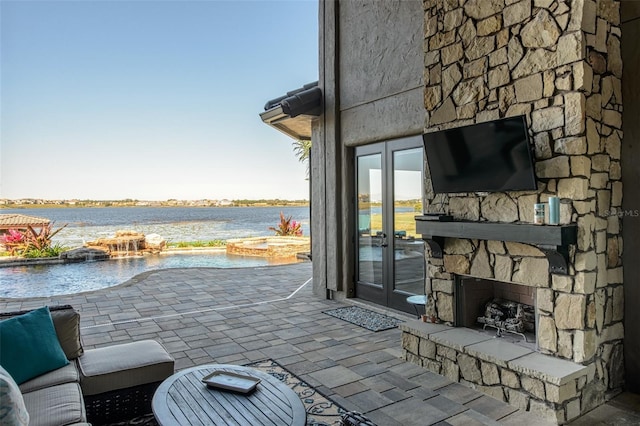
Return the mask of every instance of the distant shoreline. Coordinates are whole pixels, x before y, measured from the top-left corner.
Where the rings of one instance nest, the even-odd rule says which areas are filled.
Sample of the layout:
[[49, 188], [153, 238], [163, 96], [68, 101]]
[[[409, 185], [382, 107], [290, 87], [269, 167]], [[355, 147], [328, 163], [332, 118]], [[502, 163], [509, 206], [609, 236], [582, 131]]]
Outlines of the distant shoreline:
[[91, 201], [73, 202], [59, 201], [61, 202], [50, 201], [44, 202], [36, 201], [32, 203], [16, 203], [9, 200], [1, 200], [0, 205], [0, 210], [17, 209], [85, 208], [111, 208], [115, 207], [128, 208], [160, 207], [173, 208], [183, 208], [187, 207], [200, 208], [235, 207], [304, 207], [310, 205], [309, 201], [305, 200], [234, 200], [222, 202], [214, 200], [199, 200], [195, 201], [189, 200], [147, 201], [130, 200], [112, 201]]

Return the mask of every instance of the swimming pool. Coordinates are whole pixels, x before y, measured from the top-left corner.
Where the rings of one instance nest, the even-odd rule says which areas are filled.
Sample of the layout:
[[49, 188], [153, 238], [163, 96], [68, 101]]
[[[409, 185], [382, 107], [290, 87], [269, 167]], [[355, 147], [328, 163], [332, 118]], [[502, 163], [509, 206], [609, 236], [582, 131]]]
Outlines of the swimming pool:
[[19, 266], [0, 267], [0, 298], [18, 298], [43, 297], [72, 294], [111, 287], [123, 283], [141, 273], [158, 269], [200, 267], [232, 268], [237, 267], [254, 267], [290, 263], [292, 260], [270, 260], [265, 258], [229, 255], [225, 253], [206, 252], [197, 254], [185, 253], [150, 255], [89, 262], [61, 264]]

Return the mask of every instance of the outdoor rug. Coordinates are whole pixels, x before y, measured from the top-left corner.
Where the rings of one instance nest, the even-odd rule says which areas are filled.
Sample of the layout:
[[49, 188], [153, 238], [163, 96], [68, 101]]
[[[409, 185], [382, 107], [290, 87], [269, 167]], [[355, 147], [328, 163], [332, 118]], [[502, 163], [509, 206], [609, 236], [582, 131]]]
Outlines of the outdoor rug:
[[[273, 360], [268, 359], [246, 365], [257, 369], [271, 375], [285, 383], [298, 394], [305, 407], [307, 414], [307, 426], [332, 426], [341, 424], [341, 414], [345, 412], [344, 408], [319, 392], [305, 382]], [[158, 426], [152, 414], [126, 421], [112, 424], [107, 426]]]
[[322, 312], [324, 313], [354, 324], [375, 332], [395, 328], [404, 321], [380, 313], [357, 306], [349, 306], [326, 311]]
[[271, 375], [285, 383], [298, 394], [304, 405], [307, 413], [307, 426], [318, 426], [341, 425], [341, 414], [347, 412], [344, 408], [322, 394], [272, 359], [265, 360], [249, 364], [247, 366], [258, 369]]

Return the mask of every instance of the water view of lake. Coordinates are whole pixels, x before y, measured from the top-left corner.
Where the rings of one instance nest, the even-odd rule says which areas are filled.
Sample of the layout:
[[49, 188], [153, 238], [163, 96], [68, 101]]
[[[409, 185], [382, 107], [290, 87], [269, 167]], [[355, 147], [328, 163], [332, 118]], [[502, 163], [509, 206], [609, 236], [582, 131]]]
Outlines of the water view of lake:
[[169, 242], [223, 240], [234, 238], [242, 238], [275, 235], [268, 227], [276, 227], [280, 219], [280, 212], [302, 224], [303, 234], [309, 237], [309, 206], [303, 207], [115, 207], [93, 208], [46, 208], [0, 209], [0, 214], [9, 214], [13, 213], [46, 218], [54, 222], [53, 229], [68, 225], [53, 238], [53, 242], [72, 248], [82, 246], [84, 242], [92, 241], [101, 238], [111, 237], [119, 230], [133, 230], [147, 235], [158, 234]]

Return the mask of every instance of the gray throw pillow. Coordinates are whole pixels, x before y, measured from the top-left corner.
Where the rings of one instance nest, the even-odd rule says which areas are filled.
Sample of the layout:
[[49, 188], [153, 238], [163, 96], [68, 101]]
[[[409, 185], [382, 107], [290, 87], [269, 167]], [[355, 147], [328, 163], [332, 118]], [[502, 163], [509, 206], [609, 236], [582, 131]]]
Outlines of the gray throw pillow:
[[58, 339], [67, 359], [72, 360], [81, 356], [84, 352], [81, 341], [80, 330], [80, 314], [68, 305], [61, 308], [50, 307], [51, 315]]
[[29, 422], [29, 415], [26, 409], [22, 395], [17, 384], [5, 369], [0, 366], [0, 424], [11, 426], [28, 426]]

